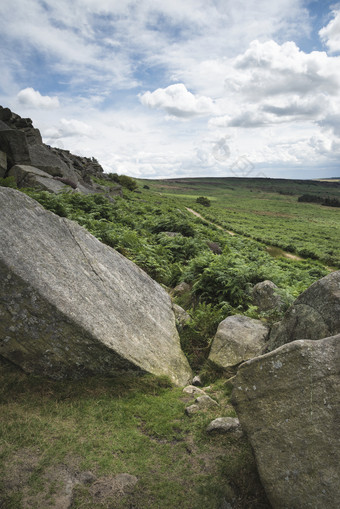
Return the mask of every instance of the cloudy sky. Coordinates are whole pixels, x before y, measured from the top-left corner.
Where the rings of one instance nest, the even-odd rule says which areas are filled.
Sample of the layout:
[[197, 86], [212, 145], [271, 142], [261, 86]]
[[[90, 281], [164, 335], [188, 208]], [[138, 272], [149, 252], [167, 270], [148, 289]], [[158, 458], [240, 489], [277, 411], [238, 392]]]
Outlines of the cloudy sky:
[[257, 176], [295, 178], [340, 177], [340, 4], [328, 1], [288, 0], [66, 0], [0, 0], [0, 103], [24, 117], [30, 117], [40, 130], [46, 143], [83, 155], [96, 157], [106, 170], [146, 178], [189, 176]]

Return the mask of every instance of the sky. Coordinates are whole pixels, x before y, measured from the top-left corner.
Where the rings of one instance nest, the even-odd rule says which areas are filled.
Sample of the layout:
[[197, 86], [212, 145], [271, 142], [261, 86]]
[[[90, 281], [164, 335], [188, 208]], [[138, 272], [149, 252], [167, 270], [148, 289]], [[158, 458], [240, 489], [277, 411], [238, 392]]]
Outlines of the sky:
[[44, 143], [84, 156], [97, 158], [106, 172], [115, 172], [141, 178], [214, 177], [328, 178], [340, 176], [340, 3], [307, 0], [73, 0], [0, 0], [0, 104], [29, 119], [40, 129]]

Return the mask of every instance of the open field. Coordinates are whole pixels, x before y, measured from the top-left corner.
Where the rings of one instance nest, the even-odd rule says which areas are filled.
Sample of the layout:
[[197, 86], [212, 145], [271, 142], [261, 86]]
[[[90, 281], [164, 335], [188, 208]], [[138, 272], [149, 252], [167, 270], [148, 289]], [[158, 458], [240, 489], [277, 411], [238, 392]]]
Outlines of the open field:
[[[152, 189], [168, 196], [171, 195], [187, 206], [200, 212], [204, 217], [229, 230], [272, 246], [276, 246], [306, 258], [319, 259], [328, 265], [340, 267], [340, 208], [328, 207], [315, 203], [306, 203], [298, 202], [298, 197], [305, 194], [340, 199], [340, 182], [278, 180], [270, 179], [210, 178], [192, 179], [156, 180], [141, 181]], [[211, 208], [205, 208], [195, 203], [197, 196], [205, 196], [211, 200]]]

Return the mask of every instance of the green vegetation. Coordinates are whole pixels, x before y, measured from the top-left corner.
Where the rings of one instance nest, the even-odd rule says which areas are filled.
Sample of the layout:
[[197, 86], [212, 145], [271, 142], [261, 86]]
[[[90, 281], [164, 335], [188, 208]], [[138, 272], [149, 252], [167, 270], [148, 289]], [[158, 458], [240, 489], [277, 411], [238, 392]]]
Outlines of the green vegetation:
[[[340, 199], [340, 181], [297, 181], [276, 179], [226, 178], [194, 178], [196, 179], [150, 180], [141, 182], [147, 182], [151, 189], [163, 195], [175, 197], [178, 203], [195, 209], [208, 219], [226, 229], [269, 245], [278, 247], [306, 258], [317, 259], [331, 266], [340, 267], [340, 251], [339, 247], [340, 229], [339, 210], [313, 203], [302, 203], [297, 200], [303, 193], [330, 199]], [[204, 195], [211, 200], [212, 206], [208, 209], [199, 208], [196, 202], [196, 197]]]
[[[287, 305], [311, 284], [329, 272], [320, 262], [311, 260], [297, 261], [271, 257], [264, 245], [244, 236], [230, 235], [222, 229], [195, 216], [186, 209], [187, 199], [184, 204], [176, 197], [164, 196], [141, 187], [138, 194], [125, 189], [123, 197], [116, 197], [113, 204], [103, 195], [85, 195], [68, 191], [56, 195], [44, 191], [26, 190], [28, 194], [48, 209], [61, 216], [77, 221], [103, 242], [114, 248], [137, 264], [153, 278], [170, 290], [183, 281], [190, 284], [191, 291], [185, 296], [175, 296], [174, 300], [188, 311], [193, 320], [181, 331], [182, 347], [194, 369], [200, 369], [208, 355], [210, 344], [220, 321], [232, 314], [241, 313], [271, 321], [279, 319], [279, 315], [259, 315], [251, 304], [250, 291], [253, 285], [266, 279], [272, 280], [284, 294]], [[213, 243], [217, 244], [222, 254], [216, 254], [208, 247]], [[215, 212], [220, 210], [214, 206]]]
[[48, 507], [53, 504], [65, 485], [65, 467], [70, 478], [77, 472], [90, 471], [97, 477], [97, 484], [102, 479], [110, 479], [121, 472], [137, 476], [138, 482], [134, 491], [126, 495], [114, 493], [104, 498], [88, 485], [79, 484], [74, 489], [72, 508], [92, 509], [105, 508], [173, 509], [177, 505], [189, 509], [218, 509], [225, 497], [235, 499], [234, 508], [269, 508], [258, 480], [253, 457], [246, 439], [233, 436], [208, 436], [205, 431], [207, 424], [219, 415], [236, 416], [229, 402], [230, 387], [224, 379], [213, 385], [209, 394], [221, 403], [218, 409], [204, 411], [190, 418], [185, 415], [184, 408], [192, 402], [192, 398], [173, 386], [165, 378], [124, 376], [109, 379], [91, 378], [86, 380], [57, 382], [25, 374], [9, 363], [1, 360], [0, 373], [0, 470], [1, 474], [0, 493], [1, 507], [8, 509], [20, 509], [24, 507]]
[[[331, 198], [338, 199], [340, 187], [339, 183], [276, 181], [261, 179], [197, 179], [169, 181], [133, 181], [135, 185], [123, 185], [123, 195], [108, 199], [103, 194], [83, 195], [70, 189], [56, 194], [30, 189], [24, 191], [54, 213], [78, 222], [98, 238], [136, 263], [169, 291], [174, 301], [186, 309], [192, 318], [180, 331], [182, 347], [195, 373], [200, 371], [205, 383], [212, 383], [211, 395], [221, 403], [219, 409], [206, 411], [189, 419], [184, 413], [184, 407], [190, 403], [180, 390], [172, 387], [167, 380], [150, 376], [54, 382], [25, 374], [5, 361], [0, 367], [0, 413], [1, 501], [5, 508], [21, 509], [29, 496], [33, 506], [46, 507], [58, 492], [58, 478], [48, 482], [49, 471], [58, 472], [64, 463], [75, 471], [91, 470], [99, 479], [125, 472], [139, 477], [137, 488], [130, 494], [104, 501], [94, 496], [91, 486], [76, 485], [72, 508], [134, 507], [141, 509], [172, 508], [179, 503], [184, 509], [219, 509], [223, 500], [233, 499], [234, 509], [269, 507], [258, 481], [253, 458], [246, 439], [233, 436], [206, 436], [205, 427], [216, 416], [235, 415], [230, 403], [230, 384], [222, 373], [206, 362], [211, 342], [219, 323], [230, 314], [241, 313], [270, 322], [280, 319], [279, 313], [260, 313], [251, 303], [250, 290], [254, 284], [269, 278], [277, 285], [287, 307], [306, 288], [330, 271], [324, 264], [340, 266], [338, 210], [313, 203], [301, 203], [297, 198], [305, 193], [325, 197], [325, 188]], [[270, 256], [267, 245], [276, 246], [309, 259], [300, 260]], [[116, 185], [115, 178], [95, 180], [102, 185]], [[188, 283], [186, 292], [180, 294], [175, 287], [182, 282]], [[210, 208], [196, 202], [199, 197], [209, 199]], [[197, 218], [189, 208], [203, 215]], [[6, 179], [1, 185], [14, 185]]]

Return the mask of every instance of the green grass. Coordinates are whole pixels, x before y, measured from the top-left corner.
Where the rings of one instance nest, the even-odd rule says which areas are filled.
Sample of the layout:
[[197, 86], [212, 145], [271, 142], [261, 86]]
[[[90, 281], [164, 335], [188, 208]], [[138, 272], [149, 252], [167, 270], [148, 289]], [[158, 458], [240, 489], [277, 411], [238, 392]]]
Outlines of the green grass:
[[20, 509], [29, 500], [33, 507], [48, 507], [58, 492], [58, 481], [48, 478], [48, 472], [58, 472], [63, 465], [74, 471], [92, 471], [99, 480], [120, 473], [128, 473], [138, 477], [137, 489], [120, 499], [112, 507], [109, 500], [96, 500], [91, 494], [91, 486], [77, 485], [72, 508], [115, 507], [134, 507], [142, 509], [174, 508], [178, 505], [188, 509], [218, 508], [223, 498], [230, 496], [232, 489], [236, 507], [268, 507], [264, 494], [258, 481], [252, 453], [246, 439], [229, 436], [207, 436], [205, 429], [211, 419], [224, 415], [236, 415], [229, 401], [230, 389], [222, 379], [211, 387], [210, 395], [220, 402], [220, 407], [189, 418], [184, 413], [185, 406], [192, 403], [179, 388], [172, 387], [167, 379], [150, 376], [139, 377], [125, 376], [108, 379], [92, 378], [80, 381], [53, 382], [36, 376], [27, 375], [9, 363], [1, 361], [0, 370], [1, 389], [0, 396], [0, 458], [1, 462], [0, 507]]
[[[147, 182], [151, 189], [167, 196], [173, 195], [182, 204], [195, 209], [205, 217], [226, 229], [270, 245], [276, 246], [307, 258], [317, 259], [336, 267], [340, 267], [340, 209], [325, 207], [319, 204], [298, 202], [298, 197], [304, 194], [312, 194], [316, 196], [340, 198], [340, 184], [336, 182], [300, 181], [273, 179], [221, 178], [153, 180]], [[196, 202], [197, 196], [205, 196], [212, 200], [212, 206], [208, 209], [199, 206]]]

